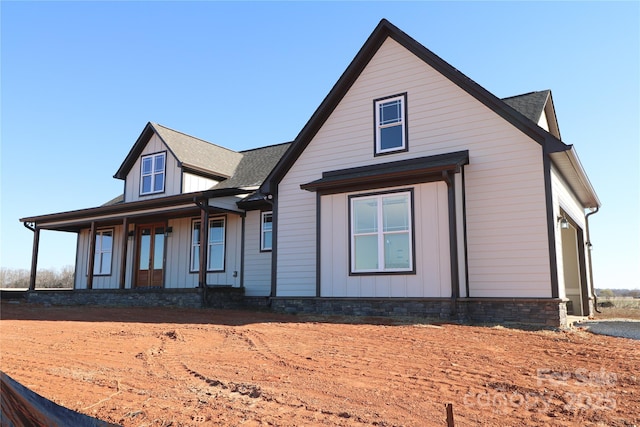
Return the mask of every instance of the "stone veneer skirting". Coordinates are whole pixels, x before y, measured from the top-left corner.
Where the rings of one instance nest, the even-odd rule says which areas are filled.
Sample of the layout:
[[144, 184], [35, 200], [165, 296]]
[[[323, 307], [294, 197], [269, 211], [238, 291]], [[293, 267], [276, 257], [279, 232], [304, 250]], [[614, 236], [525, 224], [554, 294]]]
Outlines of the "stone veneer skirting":
[[373, 316], [382, 316], [391, 317], [396, 316], [437, 319], [484, 323], [525, 323], [559, 327], [567, 325], [566, 300], [546, 298], [461, 298], [455, 301], [455, 309], [452, 314], [453, 301], [449, 298], [422, 298], [416, 299], [394, 298], [296, 298], [278, 297], [271, 299], [271, 308], [275, 311], [294, 314], [298, 313], [332, 315]]
[[408, 317], [482, 323], [524, 323], [558, 327], [567, 325], [567, 300], [547, 298], [461, 298], [455, 301], [455, 308], [452, 313], [453, 301], [449, 298], [366, 298], [262, 297], [245, 297], [243, 288], [224, 287], [213, 287], [209, 286], [203, 293], [201, 289], [141, 289], [109, 290], [102, 289], [86, 290], [39, 290], [27, 292], [25, 296], [27, 302], [54, 305], [84, 305], [134, 307], [151, 307], [164, 306], [169, 307], [235, 309], [243, 308], [266, 309], [281, 313], [331, 315], [398, 317]]

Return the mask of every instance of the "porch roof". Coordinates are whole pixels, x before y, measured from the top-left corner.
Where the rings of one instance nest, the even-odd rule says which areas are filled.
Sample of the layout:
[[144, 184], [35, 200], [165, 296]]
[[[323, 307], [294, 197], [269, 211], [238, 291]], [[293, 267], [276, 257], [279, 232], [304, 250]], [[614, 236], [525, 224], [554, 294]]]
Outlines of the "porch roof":
[[[220, 197], [246, 195], [248, 190], [230, 188], [204, 191], [126, 203], [109, 204], [97, 207], [36, 216], [21, 218], [20, 221], [26, 224], [32, 224], [36, 227], [43, 229], [75, 232], [87, 227], [93, 222], [108, 225], [121, 223], [124, 218], [164, 217], [168, 218], [193, 215], [199, 215], [200, 209], [195, 202]], [[211, 206], [211, 212], [232, 212], [227, 209]]]

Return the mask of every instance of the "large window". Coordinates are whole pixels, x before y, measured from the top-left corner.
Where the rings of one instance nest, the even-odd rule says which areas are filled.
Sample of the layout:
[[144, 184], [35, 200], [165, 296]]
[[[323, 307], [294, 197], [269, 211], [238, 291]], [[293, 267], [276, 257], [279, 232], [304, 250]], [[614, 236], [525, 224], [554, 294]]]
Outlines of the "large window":
[[164, 192], [165, 184], [166, 152], [141, 157], [141, 175], [140, 192], [142, 195], [158, 193]]
[[273, 219], [272, 212], [262, 212], [261, 217], [261, 251], [268, 251], [272, 250]]
[[[209, 228], [207, 260], [207, 271], [223, 271], [225, 259], [225, 218], [216, 218], [209, 221]], [[199, 271], [200, 255], [200, 243], [201, 221], [194, 221], [192, 228], [191, 251], [191, 271], [195, 272]]]
[[375, 153], [376, 155], [399, 151], [407, 151], [406, 106], [406, 94], [402, 94], [380, 99], [374, 101], [375, 115]]
[[381, 273], [414, 272], [413, 252], [412, 201], [412, 191], [397, 192], [350, 197], [350, 209], [351, 213], [350, 226], [351, 242], [350, 247], [351, 255], [351, 273]]
[[95, 237], [95, 249], [93, 273], [95, 275], [111, 275], [111, 266], [113, 246], [113, 230], [97, 230]]

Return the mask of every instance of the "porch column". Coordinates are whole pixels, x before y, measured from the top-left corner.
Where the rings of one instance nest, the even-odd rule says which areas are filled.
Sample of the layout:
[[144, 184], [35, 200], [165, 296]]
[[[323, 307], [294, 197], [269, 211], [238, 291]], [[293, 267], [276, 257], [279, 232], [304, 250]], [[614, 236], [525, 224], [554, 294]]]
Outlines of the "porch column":
[[94, 274], [95, 250], [95, 239], [96, 225], [95, 221], [92, 221], [90, 230], [89, 251], [88, 267], [87, 284], [87, 289], [92, 289], [93, 278]]
[[452, 301], [451, 314], [455, 315], [457, 310], [456, 307], [457, 300], [459, 296], [459, 281], [458, 260], [457, 237], [456, 205], [455, 190], [455, 184], [454, 179], [450, 171], [443, 171], [442, 176], [448, 188], [448, 209], [450, 252], [451, 286], [451, 299]]
[[122, 242], [121, 251], [120, 268], [119, 285], [119, 289], [125, 289], [126, 271], [126, 263], [128, 243], [128, 224], [129, 226], [128, 216], [123, 219], [122, 229]]
[[31, 266], [29, 287], [29, 291], [35, 290], [36, 282], [37, 268], [37, 264], [39, 248], [39, 243], [40, 229], [34, 224], [35, 227], [32, 230], [34, 234], [33, 241], [32, 255]]
[[201, 206], [200, 239], [200, 254], [199, 277], [199, 287], [202, 288], [206, 287], [206, 280], [208, 252], [209, 217], [208, 202], [205, 200]]

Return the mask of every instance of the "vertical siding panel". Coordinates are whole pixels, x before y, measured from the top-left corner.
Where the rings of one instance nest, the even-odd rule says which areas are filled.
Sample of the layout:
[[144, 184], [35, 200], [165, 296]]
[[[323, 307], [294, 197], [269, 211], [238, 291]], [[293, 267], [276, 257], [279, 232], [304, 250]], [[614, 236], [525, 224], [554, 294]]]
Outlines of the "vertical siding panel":
[[271, 252], [260, 252], [261, 226], [261, 211], [248, 211], [245, 220], [245, 243], [244, 278], [245, 294], [249, 296], [269, 296], [271, 291]]

